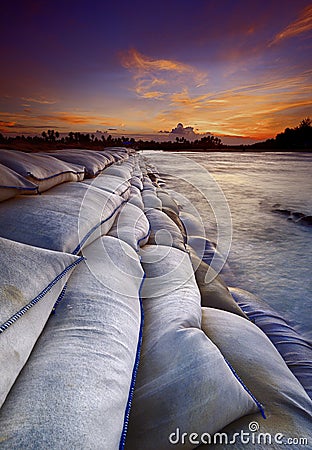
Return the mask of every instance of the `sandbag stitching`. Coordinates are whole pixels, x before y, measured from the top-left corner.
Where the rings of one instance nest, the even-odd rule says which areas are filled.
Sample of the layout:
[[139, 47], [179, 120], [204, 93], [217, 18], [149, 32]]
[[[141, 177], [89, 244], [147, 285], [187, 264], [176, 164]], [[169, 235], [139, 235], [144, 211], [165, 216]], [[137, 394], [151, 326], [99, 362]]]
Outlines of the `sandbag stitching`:
[[26, 305], [17, 312], [12, 316], [5, 322], [0, 326], [0, 334], [4, 332], [7, 329], [26, 313], [30, 309], [44, 297], [60, 279], [64, 277], [67, 273], [69, 271], [77, 265], [86, 258], [81, 257], [72, 263], [68, 266], [51, 282], [33, 299]]
[[110, 219], [123, 204], [127, 202], [126, 200], [123, 200], [121, 204], [116, 207], [110, 215], [94, 226], [89, 231], [71, 254], [75, 255], [81, 250], [83, 245], [86, 241], [96, 229]]
[[259, 402], [249, 389], [244, 383], [230, 363], [225, 357], [224, 359], [225, 361], [229, 367], [235, 377], [239, 382], [245, 390], [251, 397], [256, 404], [263, 418], [266, 419], [266, 415], [265, 414], [263, 405]]
[[119, 450], [124, 450], [125, 446], [127, 432], [128, 428], [130, 412], [134, 392], [137, 373], [140, 360], [140, 356], [142, 344], [143, 337], [144, 315], [143, 303], [141, 294], [144, 281], [147, 275], [144, 272], [141, 282], [139, 290], [139, 297], [141, 316], [141, 320], [139, 334], [137, 349], [135, 361], [133, 370], [132, 375], [128, 399], [125, 411], [123, 428], [120, 440], [119, 446]]

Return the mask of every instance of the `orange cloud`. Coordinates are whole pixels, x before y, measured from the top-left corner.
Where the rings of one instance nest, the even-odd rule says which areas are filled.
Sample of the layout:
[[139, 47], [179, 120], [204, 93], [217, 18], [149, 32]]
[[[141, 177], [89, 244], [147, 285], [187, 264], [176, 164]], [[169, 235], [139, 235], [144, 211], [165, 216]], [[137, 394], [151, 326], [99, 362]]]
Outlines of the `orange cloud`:
[[[135, 49], [132, 49], [127, 52], [120, 54], [121, 62], [124, 67], [132, 72], [135, 85], [134, 90], [139, 96], [148, 99], [161, 99], [186, 86], [199, 87], [205, 85], [207, 81], [207, 75], [190, 65], [173, 60], [161, 59], [153, 59], [142, 54]], [[154, 89], [157, 85], [157, 90]]]
[[113, 118], [109, 118], [98, 116], [91, 116], [87, 114], [84, 115], [80, 114], [72, 114], [64, 112], [61, 112], [50, 115], [41, 115], [36, 118], [44, 121], [59, 121], [75, 125], [76, 124], [84, 125], [85, 124], [95, 125], [96, 124], [107, 126], [120, 126], [122, 125], [119, 119]]
[[53, 104], [58, 103], [55, 100], [51, 100], [44, 97], [37, 97], [39, 98], [31, 97], [21, 97], [22, 100], [27, 102], [43, 104]]
[[238, 85], [229, 90], [197, 96], [192, 95], [187, 89], [170, 97], [171, 102], [166, 110], [160, 111], [155, 121], [168, 128], [172, 123], [185, 122], [192, 124], [202, 133], [208, 130], [217, 135], [236, 135], [258, 139], [266, 139], [273, 136], [288, 126], [294, 126], [299, 123], [300, 118], [312, 115], [311, 71], [307, 71], [297, 76], [285, 77], [276, 75], [275, 79], [248, 85]]
[[16, 124], [16, 122], [10, 121], [0, 121], [0, 126], [3, 127], [14, 127]]
[[191, 66], [172, 60], [160, 59], [153, 59], [146, 56], [140, 53], [136, 49], [131, 49], [126, 53], [121, 54], [121, 61], [123, 66], [128, 69], [133, 69], [141, 71], [171, 71], [180, 73], [191, 72], [194, 70]]
[[312, 28], [312, 4], [302, 10], [297, 20], [288, 25], [285, 29], [276, 35], [269, 45], [274, 45], [285, 39], [291, 38], [311, 30]]

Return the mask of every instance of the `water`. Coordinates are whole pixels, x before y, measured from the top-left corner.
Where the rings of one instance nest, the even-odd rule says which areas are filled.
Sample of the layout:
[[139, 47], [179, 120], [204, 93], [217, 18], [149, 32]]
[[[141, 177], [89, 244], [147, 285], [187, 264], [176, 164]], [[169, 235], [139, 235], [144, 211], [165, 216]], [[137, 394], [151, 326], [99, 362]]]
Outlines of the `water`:
[[[166, 181], [166, 184], [187, 208], [187, 198], [191, 200], [191, 206], [199, 212], [204, 222], [208, 237], [216, 241], [218, 237], [215, 214], [218, 222], [227, 222], [220, 240], [227, 241], [229, 227], [232, 231], [232, 238], [228, 260], [234, 276], [228, 283], [245, 289], [259, 296], [283, 315], [304, 336], [312, 340], [312, 321], [311, 316], [312, 294], [312, 279], [311, 275], [312, 263], [312, 227], [301, 225], [289, 220], [285, 216], [272, 212], [276, 204], [281, 208], [312, 215], [312, 155], [299, 153], [186, 153], [144, 152], [150, 162], [154, 163]], [[230, 217], [224, 206], [218, 186], [222, 189], [230, 212]], [[214, 204], [207, 205], [208, 198], [216, 200]], [[210, 177], [218, 183], [214, 187]], [[226, 252], [227, 244], [222, 250]]]

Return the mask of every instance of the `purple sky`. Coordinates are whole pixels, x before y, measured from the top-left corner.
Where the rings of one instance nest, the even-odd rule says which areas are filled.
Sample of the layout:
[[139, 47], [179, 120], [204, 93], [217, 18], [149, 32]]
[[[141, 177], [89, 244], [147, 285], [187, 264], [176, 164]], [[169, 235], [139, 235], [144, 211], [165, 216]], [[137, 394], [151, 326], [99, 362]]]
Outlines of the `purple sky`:
[[156, 135], [160, 131], [170, 131], [180, 122], [198, 134], [209, 132], [221, 137], [224, 142], [240, 143], [266, 139], [289, 127], [295, 126], [304, 118], [312, 115], [312, 32], [312, 2], [300, 0], [264, 1], [226, 0], [120, 1], [13, 1], [1, 6], [0, 133], [33, 133], [52, 128], [61, 132], [100, 130], [129, 135]]

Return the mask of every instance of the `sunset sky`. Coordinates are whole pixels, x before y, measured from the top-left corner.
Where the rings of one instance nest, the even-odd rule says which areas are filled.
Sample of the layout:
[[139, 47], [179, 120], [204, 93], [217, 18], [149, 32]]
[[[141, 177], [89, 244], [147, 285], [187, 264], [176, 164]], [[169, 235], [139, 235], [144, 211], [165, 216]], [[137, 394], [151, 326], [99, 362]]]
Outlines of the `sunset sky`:
[[16, 134], [39, 133], [50, 128], [63, 132], [73, 131], [92, 132], [99, 130], [131, 136], [167, 138], [173, 136], [175, 132], [168, 134], [181, 121], [186, 128], [187, 137], [208, 132], [220, 137], [224, 143], [246, 143], [273, 137], [287, 127], [296, 126], [304, 118], [312, 115], [312, 2], [302, 0], [205, 0], [111, 1], [26, 1], [12, 1], [1, 5], [0, 133]]

